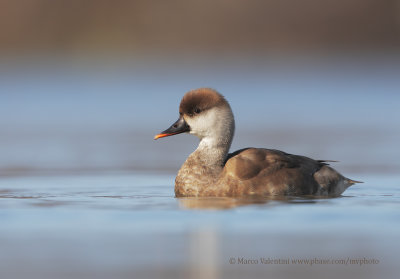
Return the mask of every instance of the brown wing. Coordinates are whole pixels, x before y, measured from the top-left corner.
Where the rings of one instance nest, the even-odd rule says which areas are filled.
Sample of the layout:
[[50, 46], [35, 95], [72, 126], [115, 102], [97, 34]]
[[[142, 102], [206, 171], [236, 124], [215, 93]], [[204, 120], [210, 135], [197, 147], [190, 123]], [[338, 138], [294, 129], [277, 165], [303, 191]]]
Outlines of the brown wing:
[[228, 156], [223, 173], [223, 183], [235, 181], [238, 181], [235, 194], [276, 195], [302, 195], [313, 194], [319, 189], [319, 185], [315, 180], [313, 176], [325, 163], [317, 161], [307, 157], [289, 154], [276, 150], [253, 148], [249, 148], [234, 152]]

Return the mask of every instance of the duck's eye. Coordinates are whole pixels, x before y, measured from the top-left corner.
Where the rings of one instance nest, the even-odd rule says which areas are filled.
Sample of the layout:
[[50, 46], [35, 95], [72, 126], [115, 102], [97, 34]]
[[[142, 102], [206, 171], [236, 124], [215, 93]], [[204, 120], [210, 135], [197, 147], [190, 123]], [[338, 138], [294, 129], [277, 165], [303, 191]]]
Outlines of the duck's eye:
[[201, 109], [197, 108], [194, 110], [195, 114], [199, 114], [201, 111]]

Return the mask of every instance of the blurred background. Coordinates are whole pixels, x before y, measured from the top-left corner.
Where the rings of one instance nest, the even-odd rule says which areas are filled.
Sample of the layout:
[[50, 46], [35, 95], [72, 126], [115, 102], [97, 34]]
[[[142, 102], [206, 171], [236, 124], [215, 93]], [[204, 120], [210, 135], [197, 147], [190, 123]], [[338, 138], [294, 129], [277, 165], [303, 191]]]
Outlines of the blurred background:
[[399, 13], [400, 5], [398, 0], [326, 0], [322, 1], [312, 0], [295, 1], [291, 0], [244, 1], [240, 0], [170, 1], [118, 1], [100, 0], [70, 1], [30, 0], [9, 1], [3, 0], [1, 4], [1, 46], [3, 52], [32, 55], [37, 53], [80, 54], [86, 56], [95, 53], [105, 53], [114, 56], [122, 51], [132, 55], [150, 54], [159, 53], [164, 56], [170, 54], [190, 53], [219, 54], [233, 53], [260, 54], [265, 55], [272, 50], [283, 50], [296, 51], [300, 49], [350, 47], [366, 49], [378, 47], [386, 49], [398, 46], [400, 33]]
[[155, 143], [151, 138], [175, 120], [180, 99], [186, 91], [199, 87], [213, 87], [225, 95], [233, 107], [238, 125], [233, 148], [256, 146], [284, 149], [289, 152], [342, 161], [341, 167], [357, 172], [376, 170], [387, 172], [399, 171], [397, 143], [399, 139], [399, 93], [400, 0], [316, 0], [244, 1], [240, 0], [196, 1], [99, 1], [1, 0], [0, 5], [0, 175], [40, 172], [127, 170], [160, 170], [175, 171], [198, 141], [184, 135]]
[[[175, 0], [167, 1], [147, 0], [0, 0], [0, 247], [0, 278], [130, 278], [139, 274], [138, 278], [265, 278], [266, 269], [272, 277], [312, 278], [342, 273], [351, 278], [397, 278], [398, 232], [400, 153], [400, 0]], [[226, 96], [235, 113], [237, 128], [232, 150], [250, 146], [272, 148], [320, 159], [341, 161], [333, 166], [350, 178], [367, 182], [349, 189], [343, 198], [328, 200], [297, 200], [292, 203], [272, 201], [241, 208], [235, 200], [223, 205], [226, 211], [203, 211], [201, 201], [173, 199], [173, 183], [176, 172], [199, 140], [186, 134], [153, 142], [154, 135], [170, 126], [177, 119], [179, 102], [184, 93], [197, 87], [213, 87]], [[312, 257], [361, 257], [377, 258], [382, 262], [379, 268], [301, 267], [233, 267], [227, 263], [231, 256]], [[185, 211], [189, 207], [198, 211]]]

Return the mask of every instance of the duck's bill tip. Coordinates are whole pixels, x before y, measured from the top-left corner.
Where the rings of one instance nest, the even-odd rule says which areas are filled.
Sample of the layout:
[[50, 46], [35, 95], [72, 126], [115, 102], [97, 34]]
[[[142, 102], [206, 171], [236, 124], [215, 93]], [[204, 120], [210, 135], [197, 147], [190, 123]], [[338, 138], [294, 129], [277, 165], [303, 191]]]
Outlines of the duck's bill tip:
[[160, 133], [162, 134], [158, 134], [154, 137], [154, 141], [155, 140], [166, 137], [174, 135], [175, 134]]

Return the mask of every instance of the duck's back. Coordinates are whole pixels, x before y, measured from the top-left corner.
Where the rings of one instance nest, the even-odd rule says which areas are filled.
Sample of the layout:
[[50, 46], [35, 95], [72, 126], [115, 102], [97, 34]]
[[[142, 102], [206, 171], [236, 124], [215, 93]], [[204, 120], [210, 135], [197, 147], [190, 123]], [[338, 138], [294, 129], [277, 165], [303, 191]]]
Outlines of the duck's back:
[[274, 195], [340, 195], [346, 188], [354, 183], [354, 181], [349, 180], [327, 165], [325, 161], [314, 160], [307, 157], [289, 154], [278, 150], [255, 148], [246, 148], [229, 154], [227, 161], [216, 186], [220, 189], [224, 189], [225, 194], [230, 196], [257, 195], [263, 196]]

